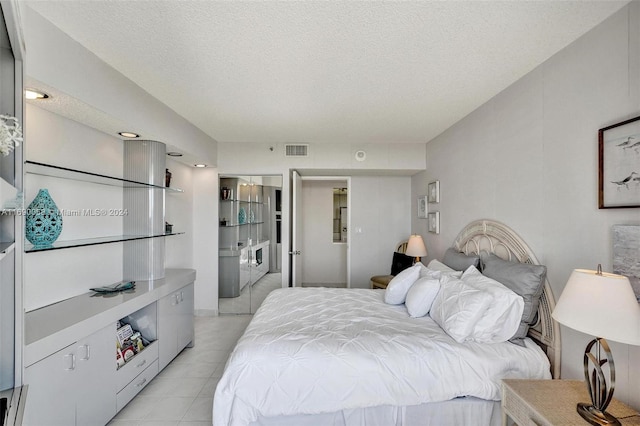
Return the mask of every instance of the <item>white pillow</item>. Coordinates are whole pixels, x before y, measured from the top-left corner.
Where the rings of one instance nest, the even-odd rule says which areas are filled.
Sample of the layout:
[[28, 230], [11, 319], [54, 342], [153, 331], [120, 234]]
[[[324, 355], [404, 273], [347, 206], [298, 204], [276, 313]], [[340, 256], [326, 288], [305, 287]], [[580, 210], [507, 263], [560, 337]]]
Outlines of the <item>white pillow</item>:
[[438, 270], [431, 269], [425, 266], [421, 263], [415, 263], [421, 265], [419, 276], [419, 278], [422, 278], [427, 277], [427, 278], [439, 280], [442, 274], [442, 272]]
[[422, 277], [417, 280], [410, 288], [407, 294], [405, 304], [410, 316], [415, 318], [425, 316], [431, 308], [432, 304], [440, 289], [440, 280], [427, 277]]
[[440, 289], [434, 301], [430, 311], [430, 315], [435, 322], [449, 335], [456, 341], [461, 343], [467, 340], [474, 328], [475, 323], [480, 319], [487, 309], [492, 300], [489, 294], [460, 280], [450, 275], [444, 274], [440, 280]]
[[442, 263], [435, 259], [432, 259], [427, 266], [428, 269], [436, 271], [440, 271], [441, 273], [450, 275], [456, 278], [461, 278], [463, 271], [456, 271], [448, 266]]
[[385, 291], [384, 299], [385, 303], [396, 305], [404, 303], [410, 287], [419, 277], [419, 273], [422, 266], [421, 264], [416, 264], [411, 267], [404, 270], [395, 276], [389, 283]]
[[482, 275], [474, 266], [470, 266], [461, 277], [463, 282], [488, 294], [492, 301], [482, 316], [475, 324], [471, 333], [466, 339], [482, 343], [493, 343], [504, 342], [512, 338], [519, 328], [524, 308], [524, 299], [513, 291], [497, 281]]

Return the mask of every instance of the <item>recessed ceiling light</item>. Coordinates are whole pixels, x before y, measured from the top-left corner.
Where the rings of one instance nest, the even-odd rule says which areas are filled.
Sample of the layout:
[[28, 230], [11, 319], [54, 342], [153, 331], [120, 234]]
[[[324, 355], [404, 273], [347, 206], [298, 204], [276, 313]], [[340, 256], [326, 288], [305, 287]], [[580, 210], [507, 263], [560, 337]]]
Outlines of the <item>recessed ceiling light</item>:
[[140, 136], [137, 134], [132, 132], [128, 132], [124, 131], [126, 132], [119, 132], [118, 134], [124, 137], [131, 138], [137, 138]]
[[206, 164], [194, 164], [195, 167], [200, 168], [205, 168], [206, 166]]
[[166, 155], [174, 157], [180, 157], [184, 155], [178, 152], [167, 152]]
[[50, 97], [49, 95], [43, 92], [37, 91], [33, 89], [25, 89], [25, 98], [29, 100], [33, 100], [46, 99]]

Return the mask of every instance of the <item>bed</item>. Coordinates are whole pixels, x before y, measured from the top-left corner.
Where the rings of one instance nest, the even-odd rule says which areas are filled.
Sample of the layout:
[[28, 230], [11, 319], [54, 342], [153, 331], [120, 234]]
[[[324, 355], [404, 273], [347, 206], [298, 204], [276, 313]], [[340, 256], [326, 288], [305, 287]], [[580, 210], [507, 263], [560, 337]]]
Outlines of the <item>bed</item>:
[[[559, 331], [551, 317], [554, 301], [548, 281], [544, 277], [544, 283], [535, 321], [519, 344], [504, 342], [488, 344], [471, 341], [457, 342], [428, 315], [417, 318], [410, 317], [404, 304], [392, 305], [385, 303], [385, 291], [366, 289], [293, 288], [274, 290], [258, 310], [230, 356], [215, 393], [213, 404], [213, 421], [214, 425], [429, 425], [500, 424], [501, 378], [550, 378], [559, 376]], [[497, 256], [508, 261], [534, 265], [539, 264], [530, 249], [510, 228], [496, 221], [482, 220], [471, 223], [460, 232], [453, 245], [456, 251], [465, 255]]]

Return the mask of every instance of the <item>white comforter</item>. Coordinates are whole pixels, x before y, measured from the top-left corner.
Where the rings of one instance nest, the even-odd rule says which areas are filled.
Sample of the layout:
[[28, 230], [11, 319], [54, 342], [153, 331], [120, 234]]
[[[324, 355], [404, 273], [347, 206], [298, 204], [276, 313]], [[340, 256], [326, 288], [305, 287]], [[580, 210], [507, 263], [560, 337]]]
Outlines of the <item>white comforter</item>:
[[548, 359], [537, 345], [527, 339], [524, 347], [509, 343], [490, 344], [456, 343], [430, 317], [410, 318], [404, 305], [393, 306], [383, 303], [383, 291], [361, 289], [294, 288], [274, 290], [258, 310], [231, 355], [216, 390], [213, 406], [213, 425], [247, 425], [261, 416], [275, 416], [332, 412], [345, 409], [386, 405], [403, 406], [447, 400], [462, 396], [472, 396], [489, 400], [500, 400], [500, 380], [504, 378], [550, 378]]

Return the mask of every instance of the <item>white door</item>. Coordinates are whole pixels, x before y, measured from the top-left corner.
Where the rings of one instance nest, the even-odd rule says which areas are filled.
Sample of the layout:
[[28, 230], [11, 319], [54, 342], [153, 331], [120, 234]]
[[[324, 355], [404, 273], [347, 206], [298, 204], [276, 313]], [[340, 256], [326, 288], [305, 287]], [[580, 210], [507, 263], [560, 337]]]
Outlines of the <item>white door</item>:
[[291, 237], [289, 255], [290, 255], [291, 273], [290, 282], [293, 287], [300, 287], [302, 283], [302, 261], [300, 248], [302, 247], [302, 236], [300, 231], [302, 220], [302, 206], [301, 201], [302, 179], [295, 169], [292, 173], [292, 222]]

